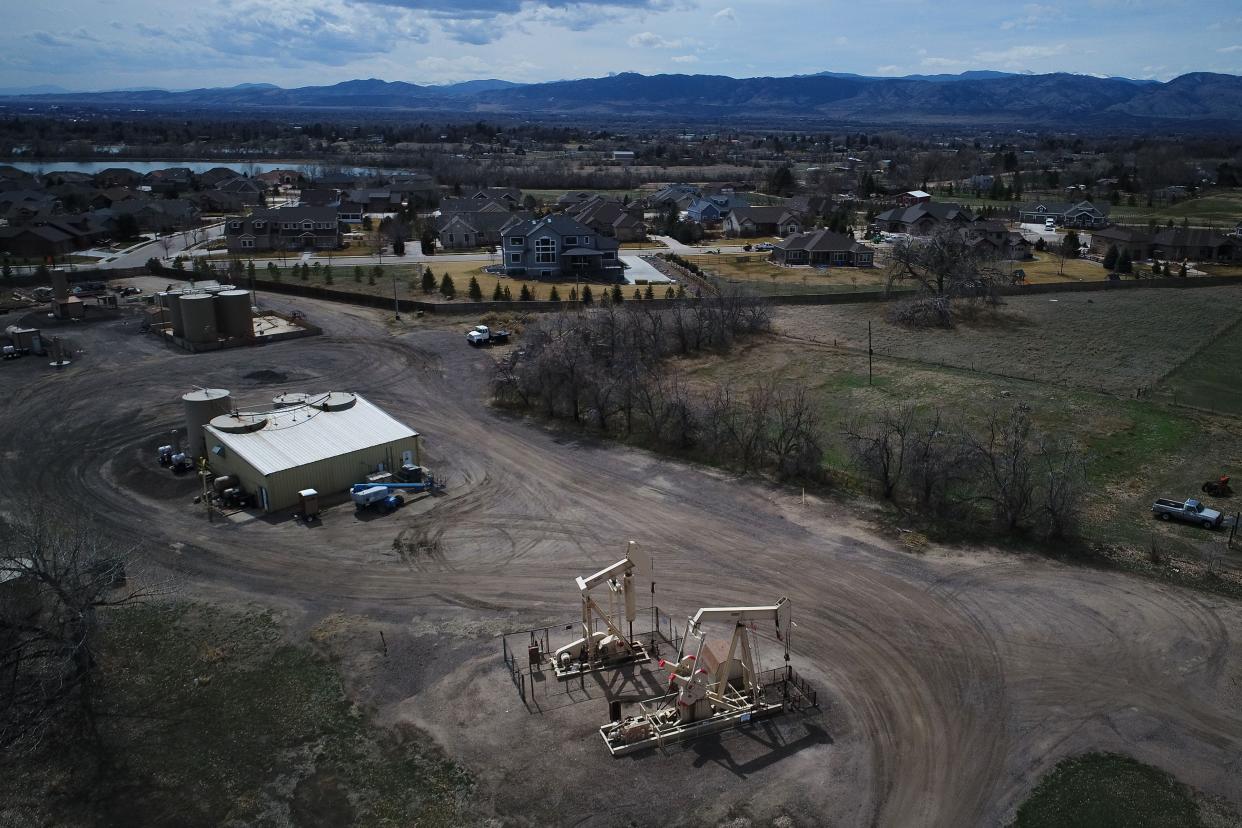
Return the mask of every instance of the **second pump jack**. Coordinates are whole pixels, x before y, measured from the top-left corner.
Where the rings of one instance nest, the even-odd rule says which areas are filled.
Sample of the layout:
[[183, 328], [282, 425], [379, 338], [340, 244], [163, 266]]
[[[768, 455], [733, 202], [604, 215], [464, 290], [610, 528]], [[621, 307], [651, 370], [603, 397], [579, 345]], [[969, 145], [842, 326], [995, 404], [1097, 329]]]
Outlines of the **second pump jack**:
[[[635, 541], [629, 541], [625, 558], [588, 577], [578, 577], [576, 581], [582, 600], [581, 637], [556, 651], [553, 659], [554, 671], [558, 679], [564, 680], [587, 673], [616, 667], [626, 663], [648, 661], [650, 656], [643, 644], [633, 636], [633, 623], [637, 617], [638, 591], [643, 581], [650, 583], [650, 590], [654, 593], [654, 575], [651, 557]], [[595, 589], [606, 586], [608, 608], [604, 608], [596, 597]], [[602, 625], [604, 629], [597, 629], [597, 623]]]

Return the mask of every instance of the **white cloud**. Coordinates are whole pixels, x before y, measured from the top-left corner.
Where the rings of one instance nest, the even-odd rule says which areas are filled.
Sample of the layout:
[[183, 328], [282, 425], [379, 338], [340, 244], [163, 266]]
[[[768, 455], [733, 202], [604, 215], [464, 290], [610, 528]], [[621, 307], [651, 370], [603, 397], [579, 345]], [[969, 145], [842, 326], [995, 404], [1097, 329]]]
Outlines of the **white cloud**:
[[939, 69], [957, 69], [966, 67], [968, 64], [964, 61], [960, 59], [936, 57], [927, 57], [920, 60], [920, 65], [926, 68]]
[[686, 45], [686, 41], [681, 39], [667, 39], [650, 31], [646, 31], [630, 36], [627, 41], [628, 45], [633, 48], [644, 48], [673, 49], [680, 48]]
[[974, 62], [981, 68], [1014, 69], [1028, 69], [1032, 62], [1065, 54], [1068, 50], [1068, 45], [1064, 43], [1052, 45], [1018, 45], [1002, 50], [979, 51], [974, 54]]
[[732, 7], [726, 7], [721, 9], [712, 15], [713, 21], [720, 22], [728, 21], [731, 22], [735, 22], [736, 18], [734, 10]]
[[1233, 45], [1225, 47], [1215, 50], [1219, 53], [1225, 53], [1225, 54], [1242, 52], [1242, 45]]
[[1004, 30], [1023, 29], [1030, 29], [1064, 19], [1064, 14], [1058, 7], [1031, 3], [1023, 7], [1024, 14], [1020, 17], [1002, 22], [1000, 28]]
[[680, 56], [675, 56], [670, 59], [673, 63], [684, 64], [692, 64], [698, 62], [698, 57], [694, 55], [678, 55]]

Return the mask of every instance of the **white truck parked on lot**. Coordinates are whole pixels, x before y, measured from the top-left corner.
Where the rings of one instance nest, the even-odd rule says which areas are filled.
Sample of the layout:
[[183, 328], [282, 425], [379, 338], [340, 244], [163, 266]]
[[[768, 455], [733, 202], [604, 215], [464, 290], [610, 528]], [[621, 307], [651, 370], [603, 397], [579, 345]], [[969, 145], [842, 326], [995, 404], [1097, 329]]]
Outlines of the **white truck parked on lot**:
[[508, 330], [502, 330], [492, 331], [487, 325], [477, 325], [466, 334], [468, 343], [474, 346], [478, 346], [502, 343], [507, 342], [510, 334]]
[[1164, 499], [1157, 499], [1152, 506], [1152, 512], [1164, 521], [1174, 519], [1189, 523], [1197, 524], [1209, 529], [1215, 529], [1220, 527], [1224, 518], [1221, 512], [1204, 506], [1201, 502], [1193, 499], [1182, 501], [1176, 501]]

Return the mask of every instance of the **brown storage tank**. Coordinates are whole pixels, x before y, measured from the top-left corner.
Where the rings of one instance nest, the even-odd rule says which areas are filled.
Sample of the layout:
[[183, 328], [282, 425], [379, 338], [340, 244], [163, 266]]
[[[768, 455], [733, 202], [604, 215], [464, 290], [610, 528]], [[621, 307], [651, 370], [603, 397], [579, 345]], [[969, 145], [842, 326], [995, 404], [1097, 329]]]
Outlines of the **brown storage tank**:
[[230, 392], [223, 389], [208, 388], [195, 390], [182, 395], [187, 433], [187, 442], [186, 453], [192, 457], [201, 457], [206, 455], [205, 439], [202, 427], [217, 417], [226, 414], [231, 410], [232, 404]]
[[181, 294], [173, 292], [161, 293], [161, 303], [167, 308], [173, 335], [179, 337], [185, 337], [185, 332], [183, 318], [180, 303]]
[[239, 290], [227, 290], [214, 294], [219, 335], [225, 339], [248, 338], [253, 337], [253, 323], [250, 296], [249, 291]]
[[[184, 330], [184, 338], [190, 343], [215, 343], [218, 338], [215, 301], [213, 296], [204, 293], [182, 295], [172, 307], [179, 307]], [[177, 317], [174, 313], [174, 331]]]

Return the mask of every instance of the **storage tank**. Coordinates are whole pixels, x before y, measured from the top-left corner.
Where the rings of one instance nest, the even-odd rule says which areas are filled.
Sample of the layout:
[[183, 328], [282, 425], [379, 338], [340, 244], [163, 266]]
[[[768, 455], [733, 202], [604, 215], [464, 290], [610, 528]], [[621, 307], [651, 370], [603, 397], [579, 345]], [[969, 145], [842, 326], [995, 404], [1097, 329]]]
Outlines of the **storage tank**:
[[184, 337], [184, 329], [183, 318], [180, 305], [180, 294], [172, 292], [161, 293], [161, 304], [167, 309], [173, 335], [179, 337]]
[[307, 405], [311, 395], [300, 392], [286, 392], [273, 397], [273, 403], [277, 409], [301, 406]]
[[260, 430], [266, 426], [268, 421], [266, 415], [260, 414], [237, 413], [239, 414], [225, 414], [219, 415], [212, 419], [209, 424], [214, 428], [227, 433], [248, 433]]
[[51, 274], [51, 278], [53, 293], [56, 302], [61, 303], [65, 302], [69, 297], [69, 291], [67, 275], [63, 271], [57, 270], [53, 270]]
[[222, 337], [227, 339], [242, 338], [251, 338], [253, 334], [253, 326], [250, 295], [248, 291], [232, 289], [216, 293], [214, 299], [219, 332]]
[[229, 412], [232, 406], [230, 392], [223, 389], [210, 388], [195, 390], [182, 395], [188, 442], [185, 453], [195, 458], [205, 456], [207, 451], [202, 426], [209, 423], [215, 418]]
[[[173, 308], [179, 305], [184, 331], [184, 338], [190, 343], [215, 343], [218, 338], [215, 301], [213, 296], [204, 293], [183, 295], [174, 303]], [[174, 331], [176, 319], [174, 314]]]
[[347, 392], [331, 392], [321, 396], [314, 400], [313, 404], [319, 408], [326, 412], [341, 411], [351, 408], [356, 402], [356, 398], [354, 394]]

